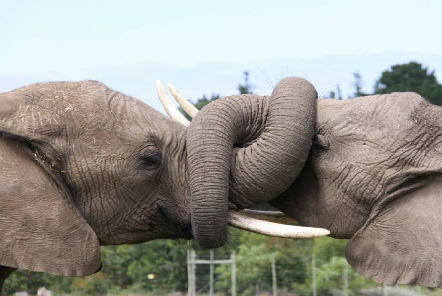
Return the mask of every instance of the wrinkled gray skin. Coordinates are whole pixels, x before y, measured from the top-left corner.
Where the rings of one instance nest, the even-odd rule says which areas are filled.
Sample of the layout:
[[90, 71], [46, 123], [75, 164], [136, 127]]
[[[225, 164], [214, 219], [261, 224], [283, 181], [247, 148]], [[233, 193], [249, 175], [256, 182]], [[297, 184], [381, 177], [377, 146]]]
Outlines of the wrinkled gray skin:
[[[255, 181], [270, 189], [270, 194], [277, 193], [278, 189], [284, 192], [270, 203], [305, 225], [329, 229], [333, 238], [351, 238], [346, 250], [346, 256], [351, 265], [360, 273], [376, 281], [391, 284], [400, 283], [436, 287], [441, 287], [442, 266], [442, 109], [438, 106], [431, 105], [415, 93], [394, 93], [387, 95], [371, 96], [349, 100], [318, 100], [316, 117], [315, 136], [309, 139], [308, 150], [313, 142], [308, 160], [295, 182], [289, 183], [279, 177], [269, 178], [269, 171], [289, 172], [295, 165], [297, 170], [304, 165], [302, 158], [297, 166], [285, 158], [280, 158], [281, 154], [289, 155], [293, 148], [280, 136], [275, 142], [270, 135], [265, 135], [267, 144], [255, 146], [270, 124], [268, 112], [254, 112], [260, 109], [256, 103], [241, 103], [240, 107], [229, 107], [220, 101], [208, 105], [199, 112], [188, 130], [189, 182], [202, 179], [205, 201], [198, 201], [197, 208], [192, 210], [192, 220], [196, 211], [201, 211], [201, 216], [209, 221], [223, 218], [225, 207], [218, 206], [226, 197], [218, 198], [229, 190], [230, 207], [244, 208], [260, 197], [260, 190], [247, 190], [256, 186]], [[193, 222], [195, 236], [206, 245], [221, 245], [225, 238], [221, 230], [215, 239], [206, 226]], [[244, 137], [238, 140], [237, 133], [233, 133], [233, 143], [238, 147], [233, 150], [219, 144], [226, 141], [231, 145], [232, 129]], [[280, 129], [289, 140], [298, 142], [299, 138], [290, 133], [294, 128]], [[193, 148], [203, 146], [199, 159], [190, 159]], [[218, 202], [217, 212], [208, 217], [203, 207], [213, 207]], [[244, 111], [239, 120], [231, 117], [239, 109]], [[223, 178], [230, 171], [230, 190]], [[264, 169], [256, 163], [271, 160]], [[216, 168], [227, 170], [221, 178]], [[264, 128], [256, 127], [255, 122], [261, 122]], [[251, 114], [262, 118], [249, 120]], [[216, 227], [223, 228], [224, 223], [217, 223]], [[307, 97], [301, 93], [295, 97]], [[247, 176], [253, 176], [249, 184]], [[201, 226], [202, 235], [198, 235]], [[259, 102], [256, 97], [250, 97]]]
[[59, 82], [35, 84], [0, 94], [0, 288], [5, 276], [14, 268], [48, 272], [53, 274], [77, 276], [91, 274], [99, 270], [101, 263], [99, 245], [143, 242], [159, 238], [191, 238], [190, 218], [186, 174], [186, 127], [171, 121], [157, 111], [137, 100], [114, 91], [95, 81]]

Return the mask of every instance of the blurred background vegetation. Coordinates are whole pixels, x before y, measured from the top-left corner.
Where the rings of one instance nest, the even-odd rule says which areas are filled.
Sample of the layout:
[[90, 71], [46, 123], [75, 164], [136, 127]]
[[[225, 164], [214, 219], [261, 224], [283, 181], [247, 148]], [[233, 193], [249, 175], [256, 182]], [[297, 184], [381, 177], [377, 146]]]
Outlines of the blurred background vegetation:
[[[272, 238], [230, 228], [229, 233], [229, 242], [223, 247], [215, 250], [216, 259], [228, 258], [232, 252], [236, 252], [237, 270], [237, 295], [268, 295], [272, 290], [272, 281], [271, 258], [275, 256], [278, 291], [279, 295], [312, 295], [312, 257], [315, 256], [316, 283], [317, 295], [345, 295], [344, 286], [344, 270], [348, 275], [348, 295], [441, 295], [440, 289], [429, 289], [414, 287], [397, 287], [390, 290], [360, 276], [347, 263], [344, 256], [346, 240], [337, 240], [326, 237], [309, 240], [293, 240]], [[88, 277], [61, 277], [23, 271], [14, 272], [6, 282], [4, 291], [8, 296], [20, 291], [26, 291], [35, 295], [38, 288], [43, 286], [53, 291], [58, 295], [66, 293], [77, 295], [133, 294], [146, 295], [166, 295], [173, 292], [187, 293], [187, 250], [192, 249], [196, 251], [198, 258], [208, 258], [210, 251], [202, 249], [193, 241], [158, 240], [142, 244], [102, 247], [103, 268], [100, 272]], [[378, 94], [400, 91], [413, 91], [420, 94], [433, 104], [442, 105], [442, 89], [433, 72], [417, 62], [411, 62], [406, 64], [394, 65], [380, 74], [371, 94]], [[215, 270], [215, 295], [230, 295], [231, 281], [231, 265], [218, 265]], [[208, 294], [209, 273], [208, 266], [197, 266], [197, 293]], [[254, 85], [250, 83], [249, 72], [243, 72], [244, 80], [236, 86], [239, 94], [253, 93]], [[361, 93], [363, 79], [360, 73], [354, 73], [354, 96], [363, 96], [371, 93]], [[220, 97], [215, 93], [208, 97], [204, 95], [193, 102], [199, 108]], [[330, 91], [328, 99], [344, 99], [341, 94], [339, 84], [335, 90]]]

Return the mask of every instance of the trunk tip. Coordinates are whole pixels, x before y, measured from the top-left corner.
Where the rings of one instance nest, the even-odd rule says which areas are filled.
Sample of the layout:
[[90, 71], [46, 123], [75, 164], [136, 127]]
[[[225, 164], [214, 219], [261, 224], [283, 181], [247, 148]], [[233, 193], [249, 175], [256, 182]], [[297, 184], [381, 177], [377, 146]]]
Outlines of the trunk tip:
[[196, 235], [194, 232], [194, 236], [199, 245], [204, 248], [209, 249], [222, 247], [226, 242], [227, 241], [227, 237], [226, 233], [222, 234], [218, 233], [217, 237], [212, 236]]

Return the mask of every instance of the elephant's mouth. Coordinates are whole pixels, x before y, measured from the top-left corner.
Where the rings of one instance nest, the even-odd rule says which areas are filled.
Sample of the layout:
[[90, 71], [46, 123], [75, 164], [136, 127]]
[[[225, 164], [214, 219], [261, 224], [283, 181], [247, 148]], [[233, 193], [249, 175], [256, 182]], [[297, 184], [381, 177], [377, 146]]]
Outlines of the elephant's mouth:
[[194, 239], [193, 232], [192, 228], [191, 223], [187, 223], [189, 224], [185, 224], [181, 225], [181, 229], [183, 230], [183, 238], [189, 240], [190, 240]]
[[193, 239], [193, 233], [192, 226], [190, 222], [178, 221], [174, 217], [174, 215], [169, 215], [166, 209], [159, 205], [158, 208], [159, 213], [166, 222], [166, 224], [171, 225], [173, 229], [175, 229], [181, 239], [182, 238], [189, 240]]

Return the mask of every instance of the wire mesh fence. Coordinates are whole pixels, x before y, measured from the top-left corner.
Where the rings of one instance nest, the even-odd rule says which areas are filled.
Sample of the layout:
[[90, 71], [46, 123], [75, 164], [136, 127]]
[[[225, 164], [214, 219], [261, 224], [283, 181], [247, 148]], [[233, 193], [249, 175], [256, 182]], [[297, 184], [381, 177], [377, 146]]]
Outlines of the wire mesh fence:
[[[217, 257], [213, 251], [201, 251], [197, 253], [189, 251], [187, 265], [193, 265], [193, 274], [189, 276], [189, 285], [194, 285], [194, 290], [189, 290], [188, 296], [203, 295], [217, 295], [298, 296], [351, 296], [355, 295], [376, 296], [431, 296], [442, 295], [441, 289], [432, 289], [402, 285], [391, 286], [378, 284], [359, 275], [349, 266], [344, 257], [333, 257], [327, 262], [317, 260], [315, 254], [309, 257], [294, 259], [279, 256], [275, 253], [267, 254], [262, 254], [263, 256], [245, 258], [234, 256], [224, 258]], [[297, 265], [298, 269], [293, 270], [293, 265]], [[232, 270], [236, 270], [236, 274], [232, 274]], [[235, 269], [231, 268], [235, 264]]]

